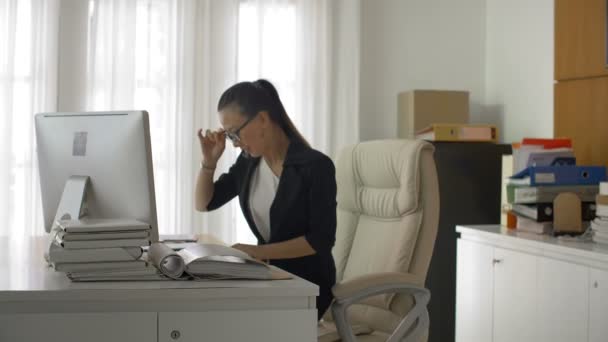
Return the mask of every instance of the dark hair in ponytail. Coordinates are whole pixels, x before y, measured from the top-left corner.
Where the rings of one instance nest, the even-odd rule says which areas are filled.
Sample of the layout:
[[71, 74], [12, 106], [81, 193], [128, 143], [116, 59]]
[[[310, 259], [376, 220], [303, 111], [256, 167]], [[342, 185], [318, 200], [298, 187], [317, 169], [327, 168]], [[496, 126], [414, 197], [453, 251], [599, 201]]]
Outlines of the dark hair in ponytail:
[[272, 121], [279, 125], [291, 141], [297, 141], [309, 147], [311, 146], [297, 129], [289, 117], [280, 99], [278, 92], [271, 82], [264, 79], [260, 79], [254, 82], [241, 82], [234, 85], [227, 89], [222, 95], [219, 100], [217, 110], [220, 111], [229, 106], [234, 105], [238, 106], [241, 112], [245, 117], [249, 118], [261, 111], [267, 111]]

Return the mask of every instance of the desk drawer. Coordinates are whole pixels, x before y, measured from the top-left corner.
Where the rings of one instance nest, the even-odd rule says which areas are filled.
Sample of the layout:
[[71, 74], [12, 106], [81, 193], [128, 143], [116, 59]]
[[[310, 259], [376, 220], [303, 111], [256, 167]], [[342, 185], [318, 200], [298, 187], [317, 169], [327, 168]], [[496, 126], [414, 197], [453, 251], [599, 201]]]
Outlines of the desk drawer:
[[256, 342], [261, 341], [280, 341], [305, 342], [316, 341], [317, 337], [317, 309], [299, 310], [236, 310], [201, 312], [167, 312], [159, 313], [158, 334], [158, 342], [165, 342], [238, 341]]
[[85, 341], [90, 342], [105, 342], [109, 341], [116, 342], [156, 341], [157, 313], [153, 312], [140, 313], [136, 312], [121, 313], [80, 313], [58, 314], [0, 314], [0, 341], [40, 342], [44, 341], [79, 342]]

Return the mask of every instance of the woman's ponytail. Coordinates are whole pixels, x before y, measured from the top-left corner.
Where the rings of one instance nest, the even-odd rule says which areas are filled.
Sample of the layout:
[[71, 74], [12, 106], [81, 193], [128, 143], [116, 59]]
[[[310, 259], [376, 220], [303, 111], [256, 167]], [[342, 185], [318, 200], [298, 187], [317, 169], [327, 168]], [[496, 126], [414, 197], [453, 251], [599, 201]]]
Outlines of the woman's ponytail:
[[226, 107], [232, 105], [237, 105], [242, 113], [249, 118], [261, 111], [268, 111], [271, 120], [280, 126], [291, 141], [297, 141], [309, 147], [311, 146], [297, 129], [289, 117], [280, 99], [278, 92], [271, 82], [264, 79], [260, 79], [254, 82], [241, 82], [234, 85], [227, 89], [222, 95], [218, 103], [218, 111], [222, 110]]
[[280, 127], [284, 130], [286, 134], [290, 139], [294, 139], [307, 146], [308, 147], [312, 147], [294, 125], [287, 113], [280, 99], [278, 92], [272, 83], [265, 79], [259, 79], [252, 84], [266, 91], [270, 98], [273, 107], [270, 111], [273, 120], [278, 123]]

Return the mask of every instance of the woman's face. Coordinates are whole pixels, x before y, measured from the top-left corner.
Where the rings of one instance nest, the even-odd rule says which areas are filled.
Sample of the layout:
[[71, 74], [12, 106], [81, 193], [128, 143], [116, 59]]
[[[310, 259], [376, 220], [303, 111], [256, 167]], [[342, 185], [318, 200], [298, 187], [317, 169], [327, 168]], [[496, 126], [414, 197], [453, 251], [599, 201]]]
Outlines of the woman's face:
[[240, 112], [239, 108], [235, 106], [228, 106], [219, 112], [221, 124], [226, 132], [227, 138], [231, 140], [234, 146], [240, 148], [252, 157], [258, 157], [262, 155], [263, 139], [262, 115], [259, 113], [252, 117], [248, 118]]

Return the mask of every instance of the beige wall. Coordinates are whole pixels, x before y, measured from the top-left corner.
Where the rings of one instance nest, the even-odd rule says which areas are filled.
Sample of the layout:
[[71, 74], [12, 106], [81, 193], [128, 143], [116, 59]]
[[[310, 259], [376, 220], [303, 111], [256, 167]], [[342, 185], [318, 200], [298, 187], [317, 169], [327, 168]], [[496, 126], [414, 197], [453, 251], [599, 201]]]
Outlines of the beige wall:
[[408, 89], [446, 89], [469, 90], [471, 102], [471, 119], [475, 122], [483, 122], [482, 107], [484, 96], [484, 74], [485, 0], [363, 0], [361, 13], [362, 19], [360, 116], [361, 114], [361, 139], [366, 140], [396, 137], [397, 131], [396, 127], [397, 93]]
[[471, 91], [471, 122], [496, 124], [499, 128], [501, 141], [512, 142], [527, 136], [551, 137], [553, 128], [553, 0], [458, 0], [362, 0], [361, 81], [360, 106], [361, 112], [360, 139], [365, 140], [396, 137], [396, 97], [398, 92], [410, 89], [453, 89]]
[[518, 141], [527, 136], [544, 137], [553, 137], [554, 31], [554, 7], [553, 0], [487, 0], [486, 45], [486, 102], [487, 106], [486, 117], [494, 119], [501, 129], [504, 142]]

